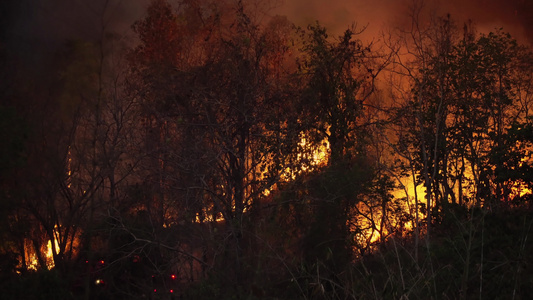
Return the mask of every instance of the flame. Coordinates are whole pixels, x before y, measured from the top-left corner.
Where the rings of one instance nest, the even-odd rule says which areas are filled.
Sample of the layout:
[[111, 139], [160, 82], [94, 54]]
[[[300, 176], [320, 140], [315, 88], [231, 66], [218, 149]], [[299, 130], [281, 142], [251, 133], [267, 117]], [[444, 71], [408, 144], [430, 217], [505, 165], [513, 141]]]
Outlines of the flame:
[[[302, 135], [298, 144], [298, 145], [303, 151], [297, 154], [297, 161], [304, 161], [304, 166], [299, 169], [295, 169], [290, 167], [286, 168], [279, 178], [283, 181], [290, 181], [296, 179], [296, 176], [317, 167], [323, 166], [327, 163], [329, 156], [329, 144], [325, 138], [318, 147], [310, 148], [311, 147], [307, 140], [306, 136]], [[202, 221], [211, 222], [220, 222], [224, 220], [224, 218], [220, 212], [215, 216], [210, 212], [214, 209], [212, 203], [209, 207], [205, 207], [201, 211], [196, 213], [195, 220], [196, 224]], [[268, 196], [276, 189], [276, 185], [262, 191], [263, 196]], [[261, 174], [259, 179], [267, 175], [268, 169], [267, 167]], [[248, 208], [244, 207], [244, 212], [246, 212]], [[220, 189], [225, 189], [222, 185]], [[235, 209], [234, 205], [232, 209]]]
[[[25, 268], [28, 270], [37, 270], [41, 268], [38, 257], [40, 252], [41, 256], [45, 265], [44, 267], [49, 270], [55, 267], [54, 256], [52, 244], [52, 240], [48, 239], [45, 245], [44, 242], [40, 247], [40, 249], [35, 249], [34, 244], [31, 239], [25, 239], [24, 244], [24, 256], [26, 259], [26, 264]], [[71, 247], [67, 247], [72, 249], [72, 255], [76, 255], [79, 249], [81, 233], [79, 231], [74, 238], [73, 236], [71, 243], [72, 243]], [[57, 227], [54, 231], [54, 238], [55, 248], [59, 250], [59, 245]], [[23, 267], [21, 262], [18, 267], [21, 268]]]
[[[54, 267], [55, 265], [53, 257], [53, 251], [52, 242], [50, 239], [47, 244], [47, 250], [45, 254], [47, 262], [47, 268], [50, 269]], [[56, 238], [54, 241], [56, 249], [60, 248], [59, 247], [59, 244]]]
[[[26, 239], [24, 244], [24, 248], [26, 260], [26, 269], [35, 271], [40, 269], [39, 261], [37, 252], [31, 240]], [[39, 251], [44, 254], [43, 257], [46, 269], [49, 270], [55, 267], [53, 255], [52, 243], [49, 239], [45, 247], [43, 247], [37, 251]], [[55, 246], [59, 247], [58, 241], [55, 239]]]
[[66, 171], [67, 179], [66, 177], [67, 188], [70, 189], [72, 185], [72, 157], [71, 148], [69, 145], [67, 153], [67, 173]]
[[328, 162], [329, 156], [330, 147], [327, 138], [324, 138], [318, 146], [313, 146], [309, 144], [307, 136], [303, 133], [299, 140], [298, 147], [303, 150], [297, 154], [297, 161], [304, 163], [300, 168], [296, 169], [291, 168], [287, 167], [281, 177], [282, 180], [289, 181], [294, 180], [299, 175], [306, 172], [318, 167], [324, 166]]

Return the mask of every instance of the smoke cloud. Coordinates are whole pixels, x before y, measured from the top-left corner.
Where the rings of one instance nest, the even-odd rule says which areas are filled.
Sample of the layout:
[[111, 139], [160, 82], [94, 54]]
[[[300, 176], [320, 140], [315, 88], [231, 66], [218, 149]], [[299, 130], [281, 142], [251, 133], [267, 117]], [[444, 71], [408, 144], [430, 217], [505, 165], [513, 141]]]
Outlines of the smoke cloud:
[[[318, 19], [333, 34], [339, 34], [353, 24], [360, 28], [366, 27], [365, 35], [369, 37], [379, 37], [381, 31], [389, 28], [400, 27], [409, 23], [409, 7], [415, 2], [423, 2], [427, 10], [441, 16], [449, 13], [459, 24], [471, 19], [482, 33], [501, 27], [523, 42], [533, 41], [533, 0], [356, 0], [271, 0], [276, 7], [269, 14], [285, 15], [296, 24], [304, 27]], [[9, 0], [2, 3], [0, 12], [2, 31], [0, 37], [6, 42], [38, 41], [47, 44], [68, 39], [79, 38], [89, 40], [96, 40], [100, 38], [103, 27], [122, 35], [129, 33], [131, 24], [142, 17], [150, 0]], [[179, 0], [170, 0], [171, 3]]]
[[366, 27], [366, 36], [378, 37], [381, 31], [388, 28], [401, 27], [409, 23], [409, 9], [415, 2], [419, 3], [423, 2], [426, 12], [439, 16], [450, 14], [453, 19], [460, 24], [467, 21], [472, 20], [479, 32], [489, 32], [501, 27], [522, 42], [533, 42], [533, 0], [425, 0], [353, 0], [349, 1], [341, 0], [285, 0], [278, 8], [276, 12], [285, 15], [299, 26], [305, 26], [317, 19], [332, 32], [339, 34], [353, 23], [357, 24], [359, 28]]
[[[501, 27], [510, 33], [522, 43], [533, 43], [533, 0], [246, 0], [262, 4], [271, 1], [271, 4], [264, 4], [263, 7], [275, 7], [267, 14], [272, 15], [285, 15], [295, 24], [304, 27], [318, 20], [322, 25], [326, 26], [331, 35], [338, 35], [355, 23], [358, 29], [366, 28], [361, 37], [365, 40], [378, 40], [382, 32], [392, 28], [404, 27], [410, 24], [409, 7], [416, 3], [423, 2], [427, 11], [432, 12], [437, 16], [443, 16], [449, 13], [459, 26], [471, 19], [479, 32], [489, 32]], [[135, 41], [135, 37], [131, 30], [131, 24], [143, 17], [150, 0], [8, 0], [0, 2], [0, 50], [12, 53], [20, 60], [31, 66], [37, 66], [45, 57], [54, 53], [63, 46], [66, 40], [73, 39], [100, 41], [104, 34], [114, 34], [125, 42]], [[181, 0], [168, 0], [173, 4]]]

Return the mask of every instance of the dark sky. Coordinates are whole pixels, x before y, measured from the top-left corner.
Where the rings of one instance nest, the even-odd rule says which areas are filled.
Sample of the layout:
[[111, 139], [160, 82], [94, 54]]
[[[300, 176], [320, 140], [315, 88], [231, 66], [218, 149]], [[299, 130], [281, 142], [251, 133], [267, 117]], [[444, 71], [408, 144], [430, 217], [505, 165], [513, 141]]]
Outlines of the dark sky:
[[7, 8], [4, 12], [8, 20], [5, 28], [6, 38], [10, 41], [19, 42], [25, 40], [33, 40], [50, 41], [77, 38], [93, 40], [99, 38], [103, 28], [125, 34], [130, 28], [132, 22], [142, 16], [149, 0], [1, 0], [11, 4], [4, 4]]
[[[90, 40], [98, 40], [104, 26], [107, 30], [125, 36], [124, 40], [131, 39], [132, 35], [130, 27], [135, 20], [141, 18], [150, 0], [0, 0], [0, 24], [2, 28], [1, 35], [3, 47], [12, 48], [19, 52], [54, 49], [66, 39], [76, 38]], [[283, 14], [288, 16], [291, 21], [303, 26], [318, 19], [332, 32], [339, 33], [355, 22], [360, 26], [367, 26], [366, 36], [377, 37], [383, 28], [405, 24], [409, 3], [422, 0], [271, 0], [271, 6], [278, 7], [269, 14]], [[427, 8], [442, 15], [448, 13], [460, 23], [467, 19], [473, 19], [479, 31], [485, 32], [502, 27], [522, 42], [533, 41], [533, 0], [424, 0]], [[248, 0], [263, 3], [266, 0]]]

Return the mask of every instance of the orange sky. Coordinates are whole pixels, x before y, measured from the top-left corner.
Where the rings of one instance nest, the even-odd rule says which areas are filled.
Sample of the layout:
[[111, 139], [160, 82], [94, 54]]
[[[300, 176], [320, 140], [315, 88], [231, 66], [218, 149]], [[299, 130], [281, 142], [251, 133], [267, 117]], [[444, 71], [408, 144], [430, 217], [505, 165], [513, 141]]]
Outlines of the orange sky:
[[[388, 26], [399, 26], [406, 21], [409, 6], [415, 0], [281, 0], [280, 4], [275, 13], [286, 15], [294, 22], [304, 26], [317, 19], [332, 32], [339, 33], [346, 29], [351, 24], [355, 22], [362, 27], [368, 25], [367, 34], [377, 38], [382, 29]], [[479, 31], [486, 32], [501, 27], [523, 42], [533, 41], [533, 0], [425, 0], [425, 5], [430, 11], [434, 11], [440, 16], [450, 13], [453, 19], [460, 23], [472, 18]]]

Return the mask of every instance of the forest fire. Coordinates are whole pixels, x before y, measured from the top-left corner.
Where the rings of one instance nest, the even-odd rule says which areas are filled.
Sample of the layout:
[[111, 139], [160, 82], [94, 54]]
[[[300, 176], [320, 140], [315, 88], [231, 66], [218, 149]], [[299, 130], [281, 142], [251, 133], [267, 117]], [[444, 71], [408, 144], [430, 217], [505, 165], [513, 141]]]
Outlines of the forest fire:
[[[52, 245], [52, 241], [44, 237], [38, 238], [41, 240], [47, 240], [47, 242], [40, 244], [34, 240], [29, 239], [25, 239], [24, 244], [24, 257], [21, 262], [17, 267], [19, 269], [23, 269], [36, 271], [42, 269], [51, 270], [55, 267], [54, 252], [58, 253], [62, 252], [60, 245], [58, 231], [54, 230], [54, 245]], [[70, 251], [69, 255], [72, 257], [76, 257], [79, 253], [80, 239], [80, 234], [79, 234], [65, 246]], [[22, 261], [26, 261], [25, 265], [22, 265]]]
[[[24, 268], [30, 270], [36, 271], [42, 268], [42, 266], [38, 259], [38, 255], [43, 255], [37, 253], [34, 246], [31, 241], [25, 241], [25, 255], [27, 262], [26, 266], [19, 265], [18, 268]], [[46, 245], [46, 250], [42, 249], [37, 250], [44, 254], [43, 261], [44, 259], [45, 268], [49, 270], [55, 266], [53, 258], [52, 245], [50, 240]], [[57, 241], [56, 246], [57, 248]]]
[[[268, 1], [146, 0], [146, 8], [132, 2], [94, 0], [85, 7], [98, 31], [63, 40], [66, 33], [48, 35], [57, 42], [20, 43], [14, 33], [0, 32], [0, 98], [0, 216], [0, 288], [5, 299], [123, 299], [140, 298], [229, 299], [409, 299], [526, 298], [531, 292], [533, 240], [529, 238], [533, 225], [533, 89], [533, 50], [502, 29], [489, 29], [485, 11], [492, 7], [504, 11], [501, 20], [510, 20], [509, 11], [521, 21], [513, 23], [512, 30], [525, 37], [527, 1], [471, 5], [482, 0], [472, 0], [464, 7], [479, 9], [479, 27], [463, 11], [456, 18], [449, 3], [438, 5], [421, 0], [380, 1], [357, 10], [356, 3], [308, 1], [302, 10], [297, 0], [276, 9], [290, 16], [276, 16]], [[375, 19], [397, 16], [384, 26], [385, 35], [373, 28], [339, 23], [350, 18]], [[321, 12], [323, 22], [310, 22], [305, 13]], [[114, 19], [120, 11], [131, 13], [128, 19]]]

